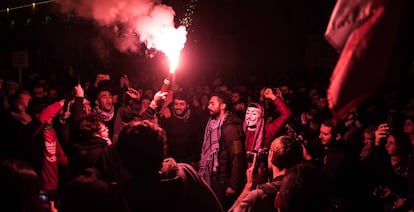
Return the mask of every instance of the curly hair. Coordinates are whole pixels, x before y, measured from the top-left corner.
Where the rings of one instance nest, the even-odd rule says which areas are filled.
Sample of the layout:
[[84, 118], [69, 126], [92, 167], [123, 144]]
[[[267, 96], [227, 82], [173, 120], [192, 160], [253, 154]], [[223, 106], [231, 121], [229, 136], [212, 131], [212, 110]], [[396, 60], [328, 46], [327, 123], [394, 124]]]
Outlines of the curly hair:
[[[133, 120], [120, 131], [117, 146], [121, 161], [130, 172], [134, 175], [136, 174], [141, 175], [146, 173], [152, 173], [150, 174], [158, 173], [162, 166], [162, 162], [166, 154], [166, 132], [159, 125], [148, 120]], [[145, 173], [142, 171], [146, 169]]]
[[96, 114], [95, 114], [84, 117], [81, 121], [79, 127], [79, 135], [82, 137], [92, 137], [101, 130], [101, 123], [104, 123], [103, 119], [100, 115]]

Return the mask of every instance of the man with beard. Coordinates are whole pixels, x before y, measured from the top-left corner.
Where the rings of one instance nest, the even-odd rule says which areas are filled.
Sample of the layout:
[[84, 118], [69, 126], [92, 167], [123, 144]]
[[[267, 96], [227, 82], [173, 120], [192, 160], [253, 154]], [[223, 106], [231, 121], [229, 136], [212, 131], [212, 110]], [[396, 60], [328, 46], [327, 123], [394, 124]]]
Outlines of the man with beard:
[[367, 192], [365, 180], [361, 176], [362, 171], [361, 168], [358, 155], [353, 153], [349, 143], [345, 142], [343, 138], [344, 128], [341, 124], [336, 122], [333, 118], [323, 119], [320, 128], [320, 132], [319, 139], [324, 148], [322, 159], [317, 165], [319, 165], [327, 176], [328, 191], [332, 201], [331, 206], [333, 211], [355, 211], [359, 209], [367, 207], [369, 205], [364, 205], [367, 195], [371, 195], [371, 192]]
[[199, 166], [199, 174], [211, 187], [214, 192], [217, 196], [225, 210], [229, 209], [241, 191], [245, 182], [245, 172], [247, 164], [245, 155], [246, 155], [243, 139], [242, 120], [227, 109], [230, 104], [229, 97], [222, 93], [215, 93], [211, 95], [208, 106], [210, 117], [205, 129], [204, 138]]
[[195, 166], [198, 162], [200, 158], [201, 141], [202, 137], [201, 124], [195, 113], [191, 110], [186, 96], [184, 92], [178, 92], [173, 94], [173, 101], [169, 108], [167, 108], [170, 112], [171, 116], [164, 116], [160, 117], [159, 122], [160, 126], [166, 131], [167, 139], [167, 156], [174, 158], [176, 162], [183, 163], [187, 163]]

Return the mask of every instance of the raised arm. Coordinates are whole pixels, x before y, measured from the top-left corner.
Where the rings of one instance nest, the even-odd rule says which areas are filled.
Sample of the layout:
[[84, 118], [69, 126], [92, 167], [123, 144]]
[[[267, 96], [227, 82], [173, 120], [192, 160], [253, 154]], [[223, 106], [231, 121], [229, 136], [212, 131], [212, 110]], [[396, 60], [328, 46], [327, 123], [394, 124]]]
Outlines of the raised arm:
[[266, 124], [265, 135], [265, 140], [264, 147], [269, 147], [273, 137], [277, 134], [282, 127], [287, 121], [290, 117], [292, 113], [290, 109], [286, 104], [283, 99], [280, 90], [279, 91], [278, 89], [276, 94], [274, 94], [272, 89], [268, 88], [267, 87], [264, 91], [264, 97], [272, 100], [276, 108], [276, 110], [280, 112], [280, 117], [279, 115], [276, 119], [271, 121]]

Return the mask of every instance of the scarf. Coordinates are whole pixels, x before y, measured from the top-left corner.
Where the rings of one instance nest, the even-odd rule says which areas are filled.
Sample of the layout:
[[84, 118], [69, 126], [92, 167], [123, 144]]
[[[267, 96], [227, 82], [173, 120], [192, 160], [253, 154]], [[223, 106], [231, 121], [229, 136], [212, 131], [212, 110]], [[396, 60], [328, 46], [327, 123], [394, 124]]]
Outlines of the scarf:
[[94, 111], [102, 117], [105, 122], [111, 121], [114, 116], [114, 107], [109, 111], [104, 111], [99, 108], [99, 106], [96, 106]]
[[213, 172], [217, 172], [219, 166], [218, 159], [218, 153], [220, 149], [220, 144], [219, 144], [221, 136], [221, 128], [223, 123], [227, 116], [227, 112], [224, 117], [220, 119], [212, 119], [210, 118], [206, 126], [204, 137], [204, 141], [202, 147], [201, 159], [200, 159], [198, 175], [206, 181], [208, 185], [211, 185], [211, 176]]
[[177, 115], [174, 109], [172, 108], [171, 107], [172, 115], [178, 119], [180, 119], [186, 121], [189, 119], [191, 113], [190, 109], [187, 109], [183, 115]]
[[[73, 104], [75, 101], [75, 99], [73, 99], [69, 101], [66, 107], [65, 109], [64, 107], [64, 114], [61, 120], [59, 121], [63, 124], [64, 124], [66, 119], [70, 117], [71, 113], [71, 109]], [[84, 98], [83, 99], [83, 104], [88, 103], [90, 103], [88, 99]]]
[[262, 105], [258, 103], [252, 103], [249, 104], [248, 108], [249, 107], [253, 107], [251, 105], [259, 109], [260, 113], [260, 117], [256, 123], [256, 127], [254, 131], [254, 138], [252, 143], [249, 143], [248, 134], [248, 127], [246, 121], [243, 121], [243, 127], [244, 131], [246, 134], [245, 146], [247, 151], [257, 150], [261, 148], [262, 148], [263, 142], [265, 124], [264, 117], [264, 110]]

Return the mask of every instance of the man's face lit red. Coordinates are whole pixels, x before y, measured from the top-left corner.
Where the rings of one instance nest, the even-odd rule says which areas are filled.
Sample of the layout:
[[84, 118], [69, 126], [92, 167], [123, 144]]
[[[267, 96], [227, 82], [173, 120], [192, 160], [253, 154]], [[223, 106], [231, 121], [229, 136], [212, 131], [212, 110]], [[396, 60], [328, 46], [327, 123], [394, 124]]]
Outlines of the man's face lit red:
[[319, 138], [320, 138], [323, 145], [327, 145], [331, 142], [332, 138], [332, 127], [327, 126], [323, 124], [322, 124], [320, 128], [320, 133]]
[[105, 111], [110, 111], [112, 109], [113, 105], [113, 98], [112, 94], [108, 91], [103, 91], [99, 93], [97, 100], [97, 102], [100, 108]]
[[210, 116], [213, 118], [215, 118], [219, 116], [221, 112], [221, 104], [218, 97], [216, 96], [212, 96], [209, 101], [208, 107]]
[[175, 112], [177, 115], [181, 115], [185, 113], [189, 106], [186, 101], [187, 100], [174, 99], [173, 106], [173, 108]]

